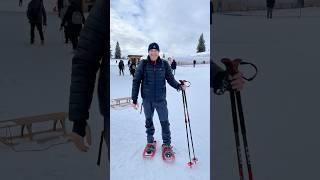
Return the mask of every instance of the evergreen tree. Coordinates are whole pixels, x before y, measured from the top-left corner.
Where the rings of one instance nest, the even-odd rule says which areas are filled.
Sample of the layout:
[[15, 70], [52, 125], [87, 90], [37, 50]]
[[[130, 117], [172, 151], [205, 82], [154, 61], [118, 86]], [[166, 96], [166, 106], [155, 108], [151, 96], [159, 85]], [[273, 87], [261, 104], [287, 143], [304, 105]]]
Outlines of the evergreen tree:
[[121, 59], [121, 51], [120, 46], [118, 40], [116, 45], [115, 52], [115, 59]]
[[202, 33], [198, 41], [197, 52], [198, 53], [207, 51], [206, 50], [204, 37], [203, 39], [203, 33]]

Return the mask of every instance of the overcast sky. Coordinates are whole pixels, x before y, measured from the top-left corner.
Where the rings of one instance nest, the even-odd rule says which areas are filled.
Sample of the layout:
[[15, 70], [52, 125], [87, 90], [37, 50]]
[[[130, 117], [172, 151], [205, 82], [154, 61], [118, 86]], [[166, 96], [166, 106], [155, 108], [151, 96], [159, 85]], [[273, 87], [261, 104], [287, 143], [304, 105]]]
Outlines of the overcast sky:
[[210, 47], [210, 1], [206, 0], [123, 0], [111, 0], [110, 22], [111, 26], [111, 46], [113, 56], [116, 43], [118, 40], [122, 51], [122, 55], [134, 54], [147, 55], [147, 49], [150, 42], [157, 42], [160, 47], [160, 54], [165, 53], [166, 57], [171, 56], [189, 55], [195, 53], [199, 37], [203, 32], [206, 43], [207, 51]]

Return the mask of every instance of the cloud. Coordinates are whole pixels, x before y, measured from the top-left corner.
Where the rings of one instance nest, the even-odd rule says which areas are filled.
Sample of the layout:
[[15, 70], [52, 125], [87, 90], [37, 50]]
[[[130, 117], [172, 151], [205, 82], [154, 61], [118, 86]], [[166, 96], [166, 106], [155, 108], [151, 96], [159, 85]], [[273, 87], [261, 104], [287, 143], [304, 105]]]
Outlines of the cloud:
[[201, 33], [204, 33], [207, 50], [210, 48], [210, 12], [209, 1], [205, 0], [200, 0], [196, 1], [192, 0], [163, 0], [159, 1], [147, 0], [111, 0], [111, 17], [110, 21], [111, 25], [111, 44], [113, 52], [117, 41], [119, 41], [123, 55], [136, 54], [146, 55], [148, 44], [152, 42], [156, 42], [160, 45], [161, 53], [166, 53], [166, 57], [171, 56], [176, 56], [192, 54], [196, 52], [196, 47]]

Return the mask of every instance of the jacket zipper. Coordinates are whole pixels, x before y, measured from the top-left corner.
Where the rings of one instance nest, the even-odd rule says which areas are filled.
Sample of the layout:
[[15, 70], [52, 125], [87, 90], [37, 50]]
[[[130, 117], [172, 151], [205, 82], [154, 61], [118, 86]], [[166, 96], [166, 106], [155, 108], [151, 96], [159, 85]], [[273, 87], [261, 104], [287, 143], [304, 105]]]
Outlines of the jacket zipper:
[[154, 74], [154, 92], [155, 90], [154, 95], [154, 101], [156, 101], [156, 70], [155, 72], [156, 68], [155, 70], [156, 63], [156, 61], [154, 65], [153, 64]]

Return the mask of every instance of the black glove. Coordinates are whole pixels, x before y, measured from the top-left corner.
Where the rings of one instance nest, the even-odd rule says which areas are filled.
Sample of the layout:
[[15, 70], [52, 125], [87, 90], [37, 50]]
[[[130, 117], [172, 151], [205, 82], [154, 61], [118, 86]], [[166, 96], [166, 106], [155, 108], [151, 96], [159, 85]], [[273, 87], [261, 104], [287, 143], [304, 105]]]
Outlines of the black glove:
[[225, 71], [221, 71], [223, 72], [220, 72], [214, 77], [213, 82], [214, 93], [218, 95], [222, 95], [225, 91], [230, 90], [231, 86], [230, 82], [228, 78], [228, 73]]
[[135, 104], [137, 104], [137, 100], [133, 100], [133, 104], [137, 105]]

